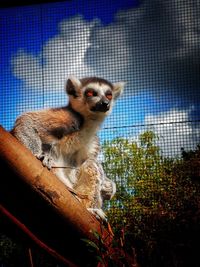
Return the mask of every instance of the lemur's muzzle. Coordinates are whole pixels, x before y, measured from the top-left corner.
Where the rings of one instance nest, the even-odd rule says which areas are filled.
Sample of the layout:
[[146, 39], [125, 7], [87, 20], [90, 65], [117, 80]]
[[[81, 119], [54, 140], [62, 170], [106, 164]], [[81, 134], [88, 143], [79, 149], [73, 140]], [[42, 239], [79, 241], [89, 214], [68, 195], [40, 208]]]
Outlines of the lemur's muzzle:
[[109, 110], [110, 108], [110, 101], [106, 99], [102, 99], [104, 100], [101, 100], [98, 102], [96, 104], [92, 109], [92, 111], [103, 112], [105, 112]]

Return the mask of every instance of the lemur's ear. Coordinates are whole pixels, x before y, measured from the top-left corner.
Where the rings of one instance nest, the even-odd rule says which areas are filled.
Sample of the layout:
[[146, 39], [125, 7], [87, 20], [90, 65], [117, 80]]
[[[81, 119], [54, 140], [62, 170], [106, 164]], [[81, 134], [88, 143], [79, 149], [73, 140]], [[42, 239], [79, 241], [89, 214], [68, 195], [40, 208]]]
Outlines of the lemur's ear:
[[114, 99], [117, 99], [123, 92], [125, 84], [125, 82], [116, 82], [118, 83], [114, 83], [113, 86], [113, 91]]
[[74, 76], [69, 76], [69, 77], [66, 83], [66, 91], [68, 95], [73, 95], [71, 96], [78, 97], [79, 95], [80, 90], [81, 86], [81, 83], [79, 79], [78, 79]]

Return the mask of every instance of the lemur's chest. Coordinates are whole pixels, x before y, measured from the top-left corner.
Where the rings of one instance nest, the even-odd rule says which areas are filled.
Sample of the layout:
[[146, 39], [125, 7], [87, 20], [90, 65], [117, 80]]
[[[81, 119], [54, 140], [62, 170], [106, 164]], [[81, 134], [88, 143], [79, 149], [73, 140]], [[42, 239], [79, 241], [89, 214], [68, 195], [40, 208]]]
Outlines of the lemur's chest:
[[94, 157], [98, 152], [97, 153], [98, 148], [98, 144], [95, 133], [91, 135], [90, 131], [79, 131], [68, 135], [64, 137], [60, 140], [56, 146], [56, 150], [58, 158], [62, 158], [63, 161], [68, 163], [70, 165], [77, 166], [81, 164], [89, 157]]
[[93, 137], [92, 136], [88, 136], [83, 132], [75, 132], [73, 133], [68, 135], [62, 138], [62, 139], [59, 143], [59, 148], [60, 146], [61, 153], [66, 153], [68, 154], [73, 153], [82, 149], [87, 149], [87, 148], [92, 141]]

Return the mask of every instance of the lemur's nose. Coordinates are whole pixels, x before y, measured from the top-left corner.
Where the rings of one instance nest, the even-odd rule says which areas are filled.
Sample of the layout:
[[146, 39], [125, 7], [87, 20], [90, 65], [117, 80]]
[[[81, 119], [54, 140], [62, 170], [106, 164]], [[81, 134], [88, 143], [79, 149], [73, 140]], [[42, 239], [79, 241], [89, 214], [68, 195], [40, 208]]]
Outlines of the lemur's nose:
[[108, 99], [102, 99], [102, 101], [100, 103], [100, 111], [104, 112], [108, 111], [110, 107], [110, 103]]
[[103, 101], [102, 99], [101, 105], [104, 107], [108, 107], [109, 105], [109, 100], [105, 99]]
[[96, 104], [92, 109], [92, 111], [106, 112], [107, 111], [110, 109], [110, 104], [109, 100], [106, 99], [102, 99], [97, 103]]

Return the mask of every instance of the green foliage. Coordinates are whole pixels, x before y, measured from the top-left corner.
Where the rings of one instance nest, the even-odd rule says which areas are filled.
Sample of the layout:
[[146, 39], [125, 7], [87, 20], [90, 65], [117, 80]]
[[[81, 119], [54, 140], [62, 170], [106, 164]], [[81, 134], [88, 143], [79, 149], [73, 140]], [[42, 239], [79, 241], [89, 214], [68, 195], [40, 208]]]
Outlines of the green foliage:
[[125, 248], [124, 237], [124, 233], [122, 230], [121, 233], [118, 239], [114, 239], [108, 244], [105, 239], [103, 239], [99, 233], [95, 232], [93, 232], [95, 242], [88, 239], [82, 239], [83, 243], [84, 241], [87, 247], [88, 247], [88, 251], [91, 253], [92, 257], [95, 257], [96, 261], [96, 263], [88, 261], [87, 267], [99, 266], [104, 267], [128, 267], [137, 266], [136, 263], [135, 258], [135, 253], [134, 249], [131, 253], [128, 254]]
[[[197, 147], [196, 151], [185, 152], [183, 149], [181, 159], [162, 158], [159, 147], [155, 144], [158, 137], [151, 131], [148, 131], [141, 134], [137, 142], [119, 138], [110, 142], [106, 142], [104, 146], [104, 153], [105, 157], [104, 168], [107, 176], [117, 183], [117, 193], [115, 198], [107, 203], [107, 210], [109, 221], [117, 233], [120, 229], [125, 228], [126, 241], [131, 246], [135, 246], [141, 266], [147, 267], [166, 266], [200, 266], [195, 264], [196, 258], [194, 242], [200, 227], [197, 222], [200, 218], [199, 212], [200, 194], [200, 179], [199, 174], [200, 160], [200, 147]], [[184, 262], [180, 257], [180, 253], [183, 253]]]

